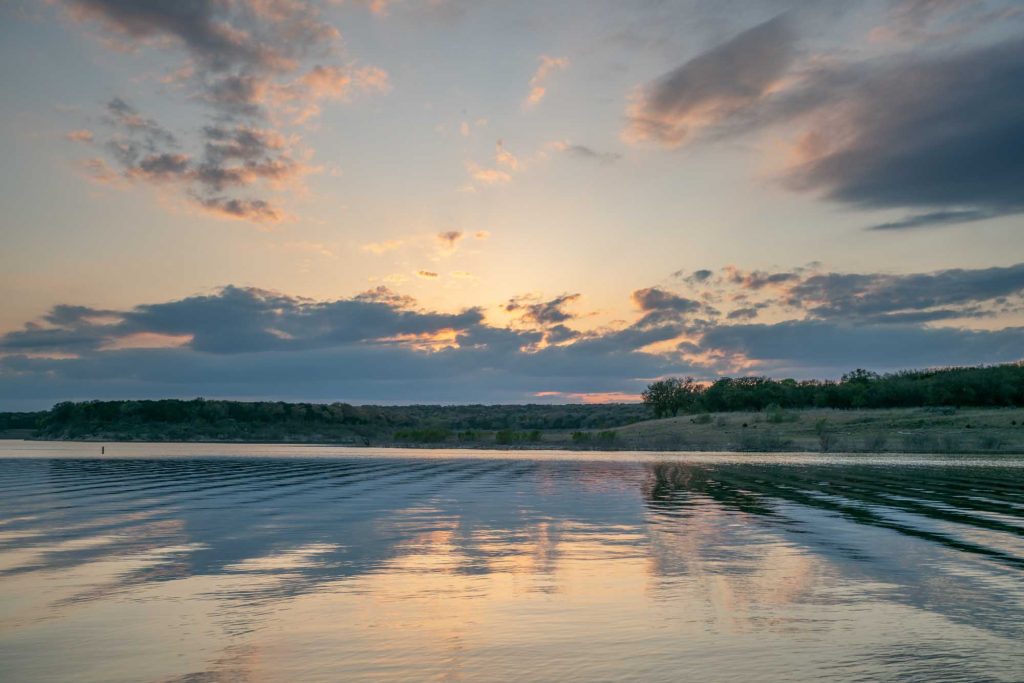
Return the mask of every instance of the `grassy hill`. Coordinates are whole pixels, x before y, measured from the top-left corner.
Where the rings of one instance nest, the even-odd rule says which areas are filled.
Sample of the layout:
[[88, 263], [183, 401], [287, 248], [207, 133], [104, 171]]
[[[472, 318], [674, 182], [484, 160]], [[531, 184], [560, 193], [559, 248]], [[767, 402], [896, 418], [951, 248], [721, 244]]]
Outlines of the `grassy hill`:
[[902, 408], [893, 409], [832, 410], [828, 409], [786, 410], [750, 412], [709, 413], [657, 420], [631, 425], [615, 430], [616, 447], [640, 450], [889, 452], [967, 453], [1024, 453], [1024, 408], [991, 409], [981, 408]]
[[[646, 399], [657, 393], [665, 402], [651, 400], [651, 406], [636, 404], [434, 405], [358, 406], [342, 403], [329, 404], [178, 399], [65, 402], [39, 413], [0, 413], [0, 437], [17, 438], [129, 441], [209, 441], [441, 446], [658, 450], [807, 451], [1024, 452], [1024, 363], [1006, 365], [905, 371], [881, 375], [859, 369], [845, 375], [838, 381], [777, 379], [762, 377], [721, 378], [710, 383], [671, 379], [651, 383]], [[679, 413], [678, 417], [654, 420], [651, 416]]]

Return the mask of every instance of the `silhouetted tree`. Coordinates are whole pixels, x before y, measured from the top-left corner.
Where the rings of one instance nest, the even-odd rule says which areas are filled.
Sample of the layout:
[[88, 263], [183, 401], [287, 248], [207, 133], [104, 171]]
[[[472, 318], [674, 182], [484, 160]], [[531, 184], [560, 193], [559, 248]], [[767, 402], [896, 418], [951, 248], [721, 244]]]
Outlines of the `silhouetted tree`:
[[696, 405], [701, 389], [692, 377], [672, 378], [657, 381], [649, 385], [642, 395], [643, 403], [652, 408], [656, 416], [660, 418], [666, 415], [677, 416], [680, 410], [687, 410]]

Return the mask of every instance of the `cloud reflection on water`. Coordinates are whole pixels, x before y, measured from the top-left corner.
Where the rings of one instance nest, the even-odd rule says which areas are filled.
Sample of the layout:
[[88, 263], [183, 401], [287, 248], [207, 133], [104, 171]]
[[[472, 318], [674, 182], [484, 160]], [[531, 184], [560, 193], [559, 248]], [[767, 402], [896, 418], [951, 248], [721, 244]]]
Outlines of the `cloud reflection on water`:
[[[336, 458], [1, 459], [0, 541], [0, 651], [25, 678], [59, 674], [72, 660], [86, 662], [83, 680], [261, 680], [460, 677], [497, 679], [610, 678], [632, 675], [658, 680], [700, 651], [708, 671], [727, 652], [732, 670], [756, 675], [777, 666], [822, 678], [829, 663], [844, 656], [857, 672], [885, 676], [941, 671], [955, 659], [962, 671], [991, 677], [1012, 663], [1024, 613], [1020, 467], [773, 464], [662, 457], [657, 462], [544, 460], [526, 454], [474, 459], [353, 456]], [[925, 661], [908, 659], [912, 644], [937, 633], [957, 645]], [[72, 655], [66, 663], [44, 656], [56, 644]], [[878, 659], [874, 654], [883, 644], [904, 655]], [[103, 663], [97, 654], [112, 649], [117, 655]]]

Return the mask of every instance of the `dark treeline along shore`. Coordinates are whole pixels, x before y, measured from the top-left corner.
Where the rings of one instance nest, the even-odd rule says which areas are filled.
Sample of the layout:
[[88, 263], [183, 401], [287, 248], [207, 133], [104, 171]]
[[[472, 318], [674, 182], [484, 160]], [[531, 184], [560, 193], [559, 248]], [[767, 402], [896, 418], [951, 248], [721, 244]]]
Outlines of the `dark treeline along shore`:
[[724, 378], [705, 385], [686, 378], [654, 381], [644, 394], [644, 403], [585, 404], [356, 406], [344, 403], [323, 404], [192, 399], [63, 402], [44, 412], [0, 413], [0, 436], [38, 439], [281, 442], [365, 445], [416, 445], [484, 447], [729, 450], [1024, 452], [1024, 363], [999, 366], [910, 371], [881, 375], [862, 370], [847, 373], [838, 381], [800, 381], [759, 377]]

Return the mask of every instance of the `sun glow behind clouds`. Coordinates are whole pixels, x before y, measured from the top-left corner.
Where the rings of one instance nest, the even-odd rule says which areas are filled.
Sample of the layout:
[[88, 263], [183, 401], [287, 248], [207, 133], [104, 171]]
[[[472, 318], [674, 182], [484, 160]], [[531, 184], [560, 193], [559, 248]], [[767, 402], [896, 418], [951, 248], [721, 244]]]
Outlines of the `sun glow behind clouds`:
[[[777, 16], [765, 5], [738, 3], [724, 12], [686, 3], [625, 4], [596, 11], [589, 2], [539, 3], [210, 1], [179, 3], [55, 0], [30, 13], [0, 11], [23, 39], [1, 42], [0, 57], [16, 68], [0, 88], [8, 183], [0, 188], [10, 238], [0, 253], [1, 284], [12, 293], [0, 315], [0, 384], [17, 376], [32, 393], [32, 377], [87, 377], [86, 361], [162, 356], [225, 367], [251, 352], [272, 355], [282, 367], [357, 344], [432, 356], [422, 376], [472, 377], [463, 387], [500, 375], [500, 397], [528, 398], [546, 388], [569, 394], [633, 393], [644, 378], [667, 373], [840, 372], [861, 361], [874, 367], [1013, 359], [1024, 312], [1020, 287], [1020, 156], [989, 152], [1019, 148], [1022, 46], [1017, 38], [1024, 14], [1009, 2], [849, 4], [827, 10], [806, 3]], [[245, 283], [227, 292], [269, 290], [288, 303], [272, 316], [214, 288], [225, 283]], [[338, 324], [318, 311], [351, 312], [382, 284], [393, 289], [374, 302], [384, 307]], [[225, 329], [195, 317], [196, 291], [225, 307], [207, 315]], [[94, 305], [94, 319], [57, 319], [66, 303]], [[150, 316], [185, 301], [188, 315], [175, 321]], [[162, 376], [114, 365], [125, 377]], [[55, 358], [82, 362], [42, 367]]]

